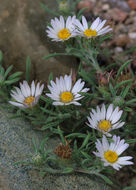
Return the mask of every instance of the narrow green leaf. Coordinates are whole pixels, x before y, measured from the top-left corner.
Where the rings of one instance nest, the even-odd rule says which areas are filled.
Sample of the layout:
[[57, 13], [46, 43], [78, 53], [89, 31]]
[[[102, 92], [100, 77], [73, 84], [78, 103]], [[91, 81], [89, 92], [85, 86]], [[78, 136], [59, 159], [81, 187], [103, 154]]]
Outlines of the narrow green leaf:
[[51, 54], [47, 56], [44, 56], [43, 59], [46, 59], [44, 60], [51, 58], [51, 57], [60, 56], [66, 56], [64, 55], [69, 56], [71, 54], [65, 53], [53, 53], [55, 54]]
[[129, 84], [123, 91], [121, 94], [121, 97], [124, 98], [125, 98], [129, 91], [132, 85], [133, 84]]
[[64, 139], [63, 133], [59, 126], [58, 127], [58, 133], [60, 136], [61, 140], [64, 145], [66, 144], [65, 141], [65, 137]]
[[51, 14], [55, 16], [61, 16], [59, 14], [54, 11], [53, 11], [44, 5], [45, 4], [40, 3], [42, 8], [44, 9]]
[[122, 86], [132, 82], [134, 80], [130, 79], [128, 80], [126, 80], [119, 83], [114, 87], [116, 89]]
[[126, 67], [133, 61], [131, 60], [129, 60], [123, 64], [118, 71], [116, 76], [116, 80], [117, 80], [121, 73], [124, 69]]
[[6, 79], [7, 76], [11, 71], [13, 67], [13, 65], [12, 65], [8, 67], [4, 75], [4, 79]]
[[72, 168], [65, 168], [62, 173], [65, 174], [73, 172], [75, 170]]
[[14, 83], [15, 83], [20, 80], [20, 78], [16, 78], [11, 80], [6, 80], [5, 83], [6, 85], [10, 85]]
[[87, 152], [82, 151], [81, 152], [85, 158], [90, 159], [91, 159], [91, 156], [86, 153]]
[[124, 190], [136, 190], [136, 187], [126, 187], [124, 188], [122, 189]]
[[58, 126], [60, 122], [59, 121], [55, 121], [57, 122], [53, 122], [45, 125], [40, 129], [42, 130], [46, 130], [53, 127], [57, 127]]
[[136, 102], [136, 98], [133, 99], [126, 102], [126, 105], [128, 105]]
[[106, 183], [112, 185], [113, 183], [109, 178], [104, 175], [99, 173], [95, 173], [96, 175], [101, 177]]
[[75, 138], [76, 137], [81, 138], [85, 138], [86, 136], [86, 134], [78, 133], [72, 133], [72, 134], [65, 136], [68, 138]]
[[21, 76], [23, 72], [17, 72], [13, 74], [11, 74], [8, 78], [8, 80], [14, 79], [15, 78]]
[[132, 144], [130, 143], [136, 143], [136, 139], [128, 139], [130, 140], [126, 140], [126, 143]]
[[0, 63], [3, 59], [3, 55], [1, 50], [0, 53]]
[[110, 91], [113, 97], [116, 96], [116, 93], [111, 83], [109, 83], [109, 85]]
[[84, 140], [80, 148], [80, 149], [84, 148], [87, 144], [91, 136], [91, 135], [88, 131], [88, 134]]
[[29, 82], [30, 76], [31, 62], [31, 60], [29, 56], [28, 55], [26, 62], [26, 78], [27, 82]]
[[49, 85], [51, 80], [53, 80], [53, 75], [52, 71], [49, 75], [48, 80], [48, 85]]

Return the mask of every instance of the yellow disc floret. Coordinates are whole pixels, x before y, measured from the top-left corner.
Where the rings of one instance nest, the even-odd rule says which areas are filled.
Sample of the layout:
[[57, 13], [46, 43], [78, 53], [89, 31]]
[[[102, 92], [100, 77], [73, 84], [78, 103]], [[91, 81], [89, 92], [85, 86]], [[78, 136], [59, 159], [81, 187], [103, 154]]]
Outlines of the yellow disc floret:
[[84, 32], [84, 35], [88, 37], [96, 36], [97, 34], [96, 30], [88, 29], [87, 28]]
[[118, 157], [117, 153], [110, 150], [104, 153], [104, 157], [108, 162], [113, 163], [117, 161]]
[[65, 40], [69, 38], [71, 34], [69, 30], [67, 29], [63, 29], [59, 31], [58, 36], [60, 39]]
[[33, 102], [35, 98], [32, 96], [27, 97], [24, 101], [24, 103], [28, 105], [29, 107], [32, 102]]
[[103, 130], [103, 131], [107, 132], [111, 127], [112, 126], [110, 121], [105, 120], [101, 120], [103, 121], [100, 121], [98, 125], [99, 129]]
[[72, 101], [73, 99], [73, 94], [70, 92], [63, 92], [60, 94], [60, 98], [61, 102], [66, 103], [68, 103]]

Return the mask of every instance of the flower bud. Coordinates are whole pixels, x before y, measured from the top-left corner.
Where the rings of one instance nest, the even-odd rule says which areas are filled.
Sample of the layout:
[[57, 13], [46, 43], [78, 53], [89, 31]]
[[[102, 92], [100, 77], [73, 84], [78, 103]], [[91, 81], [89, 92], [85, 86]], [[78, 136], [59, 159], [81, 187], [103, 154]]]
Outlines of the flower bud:
[[121, 96], [116, 96], [113, 101], [113, 103], [115, 106], [119, 106], [123, 105], [125, 101], [124, 100]]

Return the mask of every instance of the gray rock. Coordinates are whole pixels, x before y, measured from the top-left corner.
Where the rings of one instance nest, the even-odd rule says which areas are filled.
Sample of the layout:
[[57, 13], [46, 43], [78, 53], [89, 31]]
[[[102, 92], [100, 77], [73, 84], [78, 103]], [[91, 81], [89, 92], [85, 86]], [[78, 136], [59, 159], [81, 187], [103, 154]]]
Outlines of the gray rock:
[[[31, 153], [33, 153], [32, 137], [35, 137], [37, 141], [42, 140], [44, 136], [44, 134], [40, 132], [32, 130], [32, 126], [26, 121], [20, 118], [12, 119], [8, 118], [13, 115], [10, 110], [8, 105], [1, 103], [0, 106], [0, 190], [112, 190], [112, 188], [105, 184], [102, 180], [97, 177], [84, 174], [78, 174], [80, 173], [75, 174], [65, 175], [46, 175], [44, 178], [40, 176], [39, 172], [35, 169], [30, 166], [14, 165], [15, 162], [22, 160], [26, 160]], [[49, 140], [47, 146], [53, 149], [59, 141], [55, 138]]]
[[43, 60], [43, 56], [49, 55], [49, 53], [63, 52], [64, 47], [61, 43], [51, 42], [51, 40], [47, 38], [45, 31], [47, 25], [51, 18], [54, 18], [54, 16], [50, 14], [41, 7], [40, 2], [42, 2], [47, 6], [53, 10], [53, 11], [57, 9], [57, 3], [54, 3], [54, 0], [41, 0], [43, 1], [35, 0], [36, 1], [30, 0], [20, 0], [22, 1], [15, 0], [9, 1], [11, 0], [0, 0], [0, 37], [1, 35], [0, 42], [0, 48], [4, 53], [5, 65], [9, 65], [13, 64], [16, 71], [25, 71], [25, 67], [26, 57], [30, 55], [32, 62], [32, 67], [31, 78], [33, 78], [41, 80], [46, 81], [50, 72], [53, 72], [55, 77], [61, 74], [69, 73], [71, 69], [76, 67], [76, 63], [74, 58], [68, 57], [60, 57], [52, 58], [47, 60]]

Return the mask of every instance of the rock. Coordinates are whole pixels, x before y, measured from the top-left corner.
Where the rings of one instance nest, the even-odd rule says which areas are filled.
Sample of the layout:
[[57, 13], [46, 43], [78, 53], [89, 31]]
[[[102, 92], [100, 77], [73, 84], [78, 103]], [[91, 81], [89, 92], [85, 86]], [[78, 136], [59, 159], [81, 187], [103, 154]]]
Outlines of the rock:
[[[27, 159], [29, 155], [34, 153], [32, 142], [32, 138], [35, 137], [36, 141], [41, 141], [44, 137], [44, 133], [39, 131], [32, 130], [32, 126], [26, 121], [20, 118], [12, 119], [8, 118], [13, 115], [9, 106], [1, 102], [0, 107], [0, 165], [0, 190], [68, 190], [66, 189], [73, 190], [81, 190], [85, 189], [86, 190], [112, 190], [112, 188], [105, 184], [103, 180], [102, 180], [97, 177], [79, 173], [67, 175], [58, 175], [60, 174], [52, 175], [46, 175], [44, 178], [40, 176], [39, 172], [35, 169], [30, 166], [14, 165], [15, 162]], [[54, 138], [49, 139], [48, 143], [47, 143], [46, 147], [54, 150], [54, 149], [58, 143], [58, 139], [54, 137]], [[119, 188], [113, 187], [114, 190]]]
[[126, 12], [130, 12], [131, 9], [130, 8], [126, 1], [122, 0], [107, 0], [108, 3], [113, 7], [119, 8], [120, 9]]
[[102, 10], [106, 11], [110, 9], [110, 8], [109, 4], [105, 4], [102, 6]]
[[112, 20], [113, 18], [113, 20], [122, 22], [123, 21], [127, 18], [128, 14], [129, 13], [127, 13], [122, 10], [117, 8], [112, 8], [114, 9], [109, 10], [109, 13]]
[[77, 9], [80, 10], [83, 8], [88, 8], [83, 12], [86, 13], [90, 12], [93, 8], [94, 7], [93, 3], [89, 0], [83, 0], [79, 2], [77, 6]]
[[136, 32], [131, 32], [133, 33], [129, 33], [128, 35], [130, 39], [135, 39], [136, 41]]
[[120, 53], [123, 52], [123, 48], [119, 47], [116, 47], [115, 50], [116, 53]]
[[15, 70], [19, 71], [25, 71], [25, 67], [26, 57], [30, 55], [32, 63], [31, 72], [31, 78], [33, 78], [46, 81], [50, 72], [53, 72], [55, 76], [66, 73], [69, 73], [71, 69], [76, 67], [76, 61], [70, 57], [55, 57], [47, 60], [43, 60], [43, 56], [50, 54], [48, 53], [63, 52], [65, 47], [60, 43], [52, 42], [47, 36], [45, 32], [46, 27], [51, 18], [54, 18], [54, 15], [49, 14], [40, 6], [40, 2], [42, 2], [54, 11], [57, 9], [57, 3], [54, 3], [54, 0], [40, 0], [42, 1], [37, 0], [33, 1], [34, 0], [24, 0], [20, 1], [16, 0], [11, 1], [7, 0], [0, 0], [0, 29], [1, 27], [0, 34], [1, 38], [0, 39], [0, 50], [4, 52], [5, 65], [8, 66], [12, 64], [14, 65]]
[[122, 47], [128, 44], [129, 43], [129, 39], [128, 35], [124, 34], [120, 34], [119, 36], [115, 37], [114, 41], [117, 46], [121, 46]]
[[136, 0], [128, 0], [128, 5], [132, 8], [130, 9], [136, 10]]

